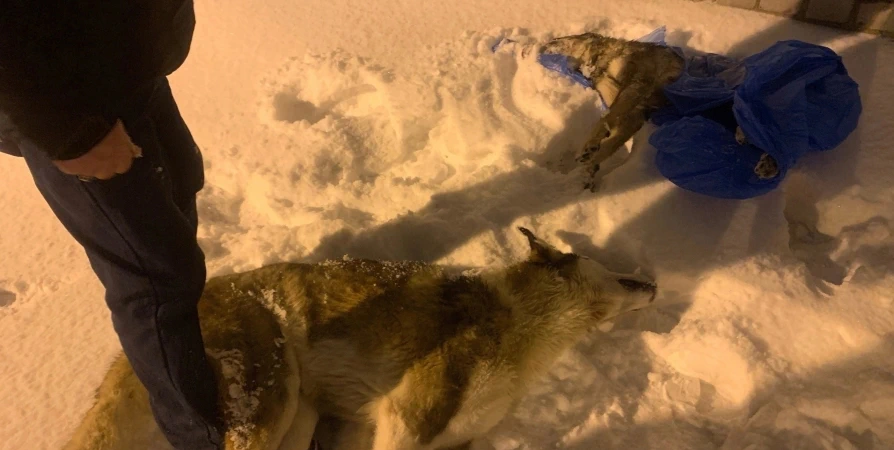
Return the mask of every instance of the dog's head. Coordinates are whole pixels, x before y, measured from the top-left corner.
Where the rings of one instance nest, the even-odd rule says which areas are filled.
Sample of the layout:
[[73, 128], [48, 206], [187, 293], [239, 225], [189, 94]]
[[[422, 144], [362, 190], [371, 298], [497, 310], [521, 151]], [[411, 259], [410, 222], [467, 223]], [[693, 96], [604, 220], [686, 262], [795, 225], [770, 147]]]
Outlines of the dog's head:
[[591, 303], [598, 320], [607, 320], [624, 313], [640, 309], [650, 304], [655, 298], [657, 291], [657, 285], [648, 277], [638, 274], [621, 274], [612, 272], [598, 262], [586, 257], [572, 253], [565, 253], [537, 237], [528, 229], [520, 227], [519, 231], [527, 237], [531, 248], [528, 263], [549, 267], [583, 293], [582, 297]]

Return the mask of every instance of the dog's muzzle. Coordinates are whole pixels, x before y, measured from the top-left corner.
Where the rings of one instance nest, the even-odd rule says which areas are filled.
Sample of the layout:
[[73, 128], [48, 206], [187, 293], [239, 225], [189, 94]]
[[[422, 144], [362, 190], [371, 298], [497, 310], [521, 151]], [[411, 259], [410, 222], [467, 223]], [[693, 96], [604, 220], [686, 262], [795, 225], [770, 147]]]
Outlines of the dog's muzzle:
[[637, 280], [627, 279], [619, 279], [618, 282], [623, 288], [629, 292], [647, 292], [651, 294], [649, 302], [651, 303], [655, 299], [657, 292], [657, 286], [653, 283], [645, 282]]

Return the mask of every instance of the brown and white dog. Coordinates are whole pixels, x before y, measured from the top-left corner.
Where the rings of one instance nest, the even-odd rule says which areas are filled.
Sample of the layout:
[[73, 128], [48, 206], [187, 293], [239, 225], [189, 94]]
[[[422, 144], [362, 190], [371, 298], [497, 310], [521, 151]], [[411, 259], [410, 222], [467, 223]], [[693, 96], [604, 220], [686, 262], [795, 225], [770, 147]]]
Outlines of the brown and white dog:
[[[225, 405], [228, 450], [306, 449], [315, 428], [324, 449], [397, 450], [466, 449], [509, 414], [531, 384], [549, 371], [556, 358], [606, 319], [650, 304], [656, 294], [656, 284], [641, 275], [613, 273], [589, 258], [561, 252], [522, 227], [532, 249], [526, 261], [474, 275], [450, 275], [441, 267], [419, 263], [352, 260], [311, 264], [283, 263], [209, 280], [199, 307], [206, 344], [220, 378], [221, 403]], [[123, 355], [114, 363], [98, 391], [97, 399], [65, 448], [69, 450], [140, 450], [165, 447], [155, 426], [144, 390]]]

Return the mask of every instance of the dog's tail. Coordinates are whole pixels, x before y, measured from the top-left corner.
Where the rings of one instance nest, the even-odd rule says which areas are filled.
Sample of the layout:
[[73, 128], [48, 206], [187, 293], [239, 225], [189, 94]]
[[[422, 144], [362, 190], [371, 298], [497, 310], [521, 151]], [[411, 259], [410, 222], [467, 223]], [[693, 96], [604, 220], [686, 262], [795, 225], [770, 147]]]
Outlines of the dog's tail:
[[127, 450], [145, 448], [166, 448], [166, 441], [156, 425], [149, 405], [148, 394], [136, 376], [130, 364], [122, 354], [115, 360], [97, 392], [95, 405], [89, 409], [68, 443], [64, 446], [62, 450]]

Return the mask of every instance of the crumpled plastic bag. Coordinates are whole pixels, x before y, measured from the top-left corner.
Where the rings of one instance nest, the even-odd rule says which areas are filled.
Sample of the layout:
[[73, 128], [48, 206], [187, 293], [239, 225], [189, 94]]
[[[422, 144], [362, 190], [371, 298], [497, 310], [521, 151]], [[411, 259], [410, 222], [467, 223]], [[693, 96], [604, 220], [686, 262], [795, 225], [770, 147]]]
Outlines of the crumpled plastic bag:
[[[650, 138], [650, 143], [657, 149], [656, 164], [663, 175], [682, 188], [714, 197], [742, 199], [761, 195], [777, 187], [789, 169], [807, 152], [824, 151], [837, 147], [855, 130], [862, 108], [858, 85], [848, 74], [839, 55], [827, 47], [793, 40], [779, 42], [759, 53], [739, 61], [713, 54], [690, 57], [683, 75], [664, 90], [671, 105], [653, 114], [651, 121], [660, 127]], [[772, 176], [761, 176], [759, 167], [766, 168], [769, 162], [776, 165]]]

